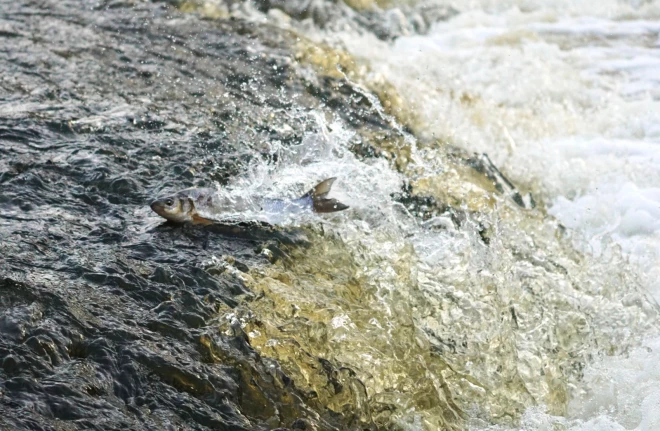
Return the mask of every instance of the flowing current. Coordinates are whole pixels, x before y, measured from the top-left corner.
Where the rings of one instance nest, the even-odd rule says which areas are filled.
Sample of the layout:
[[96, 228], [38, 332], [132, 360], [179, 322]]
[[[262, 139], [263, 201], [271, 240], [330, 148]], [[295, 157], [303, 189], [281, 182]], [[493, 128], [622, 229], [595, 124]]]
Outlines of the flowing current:
[[[0, 1], [0, 312], [0, 429], [163, 429], [474, 430], [650, 431], [660, 429], [660, 6], [657, 1], [481, 1], [459, 2], [181, 0], [153, 1]], [[165, 225], [147, 206], [155, 195], [191, 186], [216, 187], [222, 205], [211, 215], [230, 220], [258, 220], [278, 224], [280, 228], [256, 234], [231, 225], [223, 230]], [[266, 214], [258, 208], [263, 198], [297, 198], [323, 179], [337, 177], [330, 195], [351, 208], [332, 214]]]
[[[600, 262], [611, 249], [620, 248], [629, 270], [638, 276], [644, 289], [660, 301], [660, 4], [656, 2], [520, 2], [470, 2], [470, 6], [458, 6], [460, 13], [448, 21], [435, 25], [427, 35], [403, 37], [391, 44], [379, 44], [368, 38], [343, 38], [350, 52], [368, 59], [374, 70], [383, 74], [415, 108], [422, 119], [419, 133], [444, 138], [470, 150], [487, 152], [510, 176], [542, 196], [550, 214], [576, 234], [575, 247]], [[551, 423], [578, 430], [651, 430], [660, 428], [660, 397], [657, 366], [659, 341], [654, 332], [630, 326], [631, 335], [641, 336], [640, 345], [623, 355], [606, 355], [586, 364], [582, 378], [569, 389], [565, 419], [552, 418], [541, 408], [531, 408], [525, 412], [522, 429], [551, 429]]]
[[[317, 178], [339, 174], [336, 194], [353, 208], [352, 213], [326, 219], [326, 227], [341, 238], [341, 251], [326, 244], [308, 264], [288, 269], [299, 277], [306, 271], [319, 272], [292, 282], [290, 277], [269, 287], [273, 295], [286, 299], [305, 320], [329, 323], [321, 340], [302, 336], [311, 350], [355, 366], [371, 400], [393, 402], [399, 409], [387, 412], [399, 426], [409, 429], [438, 429], [462, 423], [472, 429], [654, 430], [660, 428], [660, 375], [657, 370], [659, 342], [656, 301], [660, 299], [660, 5], [656, 2], [474, 2], [455, 5], [455, 15], [432, 25], [425, 34], [404, 33], [392, 41], [379, 40], [372, 32], [319, 29], [308, 23], [295, 29], [313, 39], [346, 51], [366, 65], [365, 82], [386, 81], [393, 85], [407, 107], [391, 110], [398, 119], [412, 113], [415, 138], [408, 136], [386, 149], [407, 161], [397, 170], [384, 162], [364, 163], [347, 150], [351, 137], [337, 124], [318, 116], [319, 133], [307, 135], [299, 148], [283, 150], [279, 168], [258, 166], [238, 189], [240, 193], [282, 177], [278, 191], [286, 191], [290, 182], [312, 183]], [[444, 144], [488, 155], [519, 187], [532, 192], [541, 203], [533, 216], [493, 197], [442, 158]], [[457, 229], [446, 214], [423, 220], [391, 197], [408, 181], [414, 190], [480, 213], [477, 218]], [[284, 357], [277, 335], [250, 332], [256, 342], [263, 339], [263, 353]], [[340, 279], [328, 269], [344, 265], [347, 254], [355, 267]], [[477, 219], [493, 233], [486, 247], [478, 237]], [[254, 19], [289, 26], [279, 13]], [[560, 225], [568, 229], [567, 240], [557, 239]]]

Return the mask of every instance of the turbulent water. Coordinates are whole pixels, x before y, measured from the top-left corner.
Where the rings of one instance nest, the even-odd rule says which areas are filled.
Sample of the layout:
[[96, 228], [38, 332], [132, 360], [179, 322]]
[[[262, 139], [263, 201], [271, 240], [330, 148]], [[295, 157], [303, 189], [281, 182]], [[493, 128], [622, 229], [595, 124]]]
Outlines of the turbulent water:
[[[660, 5], [655, 2], [471, 2], [465, 5], [436, 2], [214, 1], [49, 1], [0, 2], [0, 425], [4, 429], [161, 429], [632, 430], [659, 429], [660, 269]], [[225, 207], [213, 215], [232, 222], [209, 227], [169, 226], [147, 206], [159, 194], [191, 186], [215, 187]], [[329, 176], [338, 178], [330, 195], [351, 207], [341, 213], [264, 218], [254, 204], [264, 198], [295, 198]], [[246, 223], [254, 219], [274, 223], [277, 227]]]

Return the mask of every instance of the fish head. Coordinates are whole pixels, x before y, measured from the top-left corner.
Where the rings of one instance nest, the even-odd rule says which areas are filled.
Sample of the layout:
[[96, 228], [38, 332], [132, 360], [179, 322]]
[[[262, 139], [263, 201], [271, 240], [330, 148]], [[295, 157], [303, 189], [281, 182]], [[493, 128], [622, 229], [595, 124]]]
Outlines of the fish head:
[[194, 213], [194, 206], [192, 202], [189, 198], [173, 195], [157, 199], [150, 204], [151, 209], [162, 217], [170, 221], [180, 223], [188, 222], [192, 221]]

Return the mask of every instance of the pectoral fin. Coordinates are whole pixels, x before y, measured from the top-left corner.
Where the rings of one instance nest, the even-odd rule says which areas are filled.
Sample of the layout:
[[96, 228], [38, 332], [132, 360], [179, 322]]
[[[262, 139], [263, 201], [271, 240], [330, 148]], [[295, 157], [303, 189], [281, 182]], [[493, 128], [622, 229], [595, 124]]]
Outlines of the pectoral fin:
[[192, 222], [193, 224], [210, 225], [214, 223], [213, 221], [200, 216], [196, 213], [192, 215]]

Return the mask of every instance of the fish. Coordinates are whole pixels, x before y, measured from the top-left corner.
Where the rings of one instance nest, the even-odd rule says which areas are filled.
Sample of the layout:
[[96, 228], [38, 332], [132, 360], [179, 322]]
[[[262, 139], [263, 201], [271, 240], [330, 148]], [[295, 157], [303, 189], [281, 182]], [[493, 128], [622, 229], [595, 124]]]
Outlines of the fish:
[[[206, 188], [188, 188], [158, 199], [150, 204], [151, 209], [160, 216], [171, 222], [207, 225], [217, 223], [217, 221], [200, 215], [200, 211], [204, 213], [209, 212], [216, 212], [221, 209], [218, 195], [214, 189]], [[290, 200], [278, 199], [264, 199], [261, 208], [264, 212], [277, 214], [320, 213], [331, 213], [345, 210], [350, 207], [335, 199], [327, 198], [336, 177], [323, 180], [299, 198]]]

